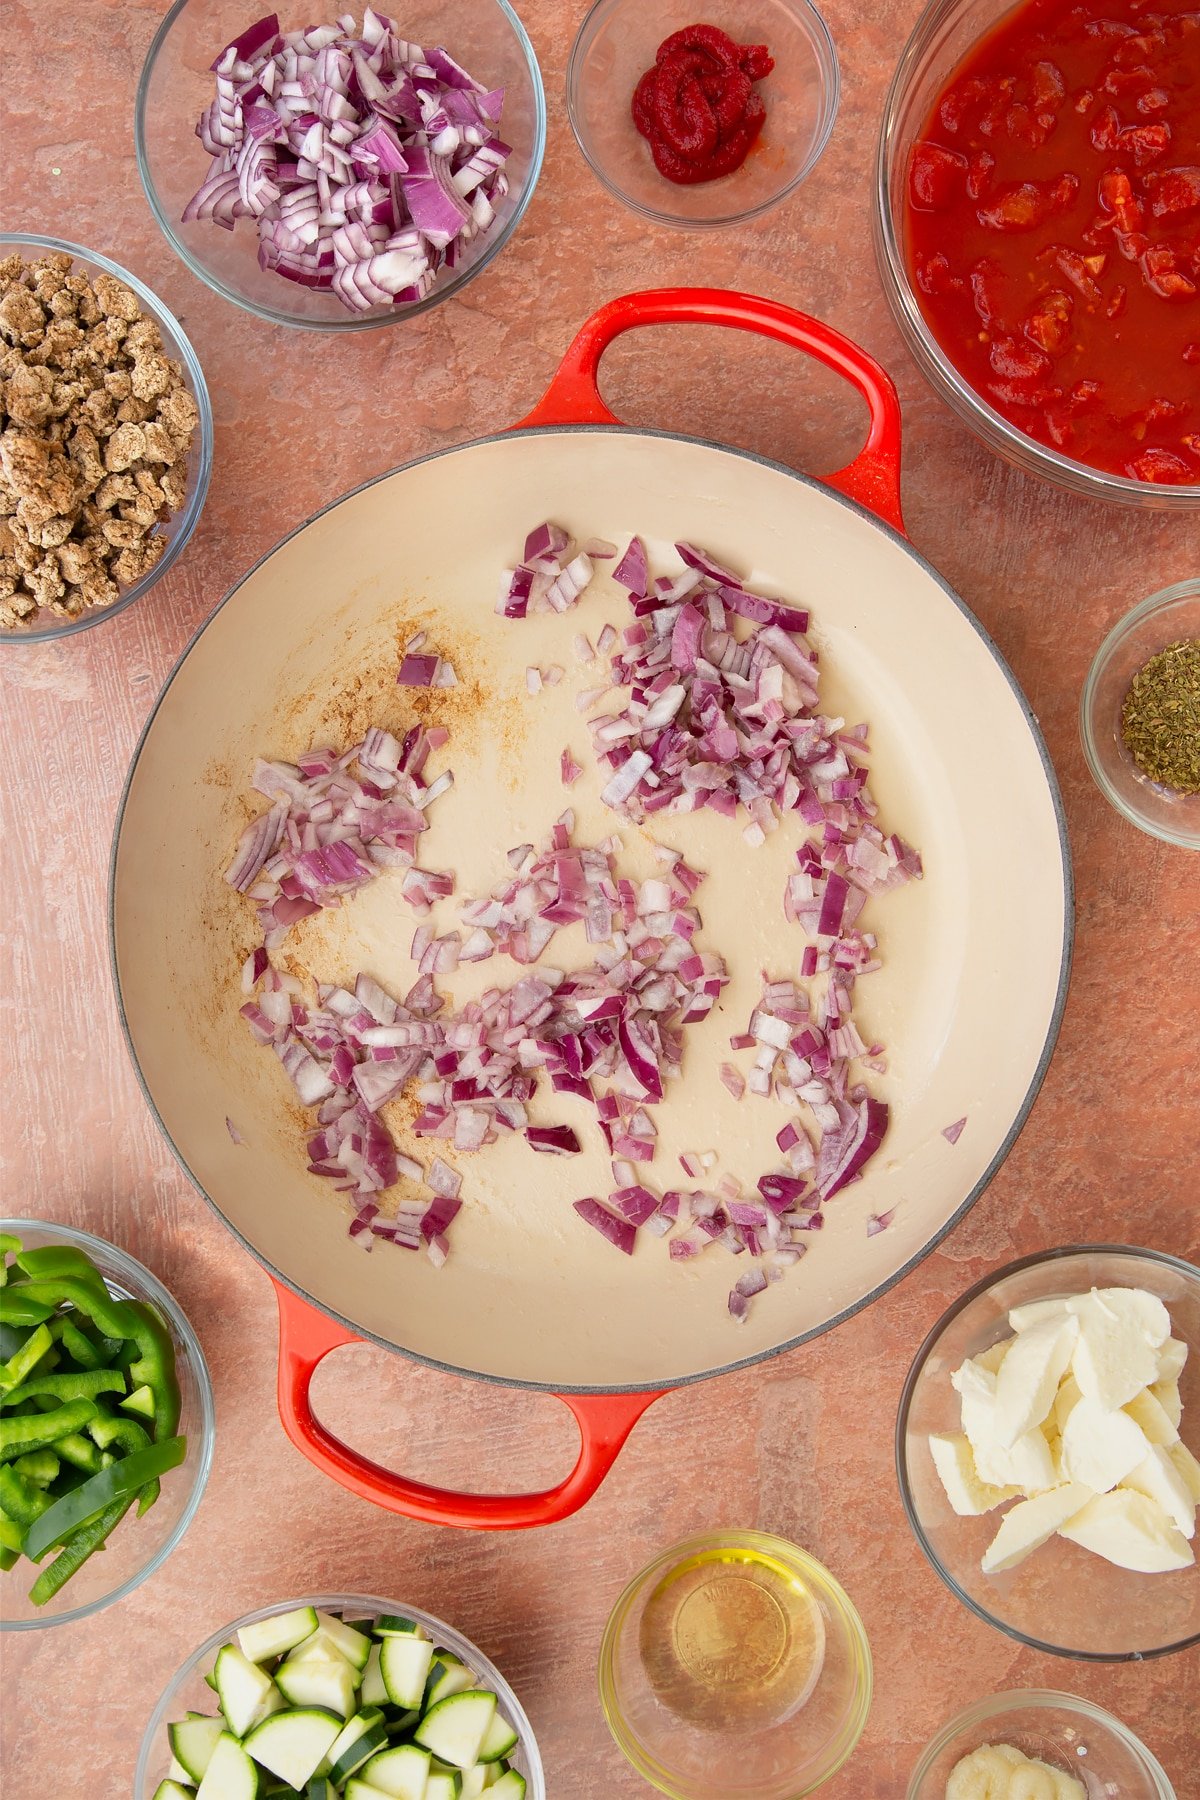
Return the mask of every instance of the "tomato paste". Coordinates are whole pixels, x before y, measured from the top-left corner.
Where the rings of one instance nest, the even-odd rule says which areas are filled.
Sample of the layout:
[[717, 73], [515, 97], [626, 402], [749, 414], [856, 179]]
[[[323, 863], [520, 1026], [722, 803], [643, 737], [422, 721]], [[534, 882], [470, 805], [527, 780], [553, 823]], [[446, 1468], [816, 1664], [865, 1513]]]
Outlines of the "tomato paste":
[[654, 64], [641, 78], [633, 96], [632, 113], [636, 128], [648, 140], [658, 172], [679, 185], [711, 181], [740, 168], [763, 129], [767, 107], [752, 85], [769, 75], [775, 63], [765, 45], [739, 45], [713, 25], [695, 24], [673, 34], [660, 43]]
[[1200, 10], [1167, 0], [1026, 0], [966, 57], [939, 98], [911, 155], [908, 172], [907, 238], [911, 272], [927, 322], [952, 363], [993, 408], [1028, 435], [1092, 467], [1153, 483], [1200, 484]]

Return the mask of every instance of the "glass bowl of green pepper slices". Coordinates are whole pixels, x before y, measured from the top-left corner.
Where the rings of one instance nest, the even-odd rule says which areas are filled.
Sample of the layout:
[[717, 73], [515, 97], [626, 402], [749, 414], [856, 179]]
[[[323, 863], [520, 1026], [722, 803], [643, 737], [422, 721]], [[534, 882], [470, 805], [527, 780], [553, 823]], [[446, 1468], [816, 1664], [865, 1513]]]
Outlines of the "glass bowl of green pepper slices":
[[82, 1619], [128, 1594], [162, 1564], [186, 1531], [202, 1498], [213, 1454], [214, 1410], [210, 1377], [199, 1341], [175, 1300], [151, 1273], [123, 1251], [83, 1231], [43, 1220], [0, 1220], [0, 1547], [0, 1630], [38, 1629]]

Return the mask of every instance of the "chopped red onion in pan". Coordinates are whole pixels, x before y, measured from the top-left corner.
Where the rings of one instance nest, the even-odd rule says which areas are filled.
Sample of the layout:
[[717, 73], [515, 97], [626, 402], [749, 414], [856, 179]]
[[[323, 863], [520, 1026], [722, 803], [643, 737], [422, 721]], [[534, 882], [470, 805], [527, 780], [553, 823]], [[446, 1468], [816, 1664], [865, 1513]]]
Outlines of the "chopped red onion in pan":
[[563, 527], [548, 522], [532, 530], [526, 538], [523, 562], [515, 568], [502, 571], [495, 612], [511, 618], [521, 618], [538, 611], [564, 612], [575, 606], [594, 574], [592, 559], [585, 550], [573, 555], [573, 543]]
[[417, 840], [428, 824], [427, 810], [453, 779], [448, 770], [429, 783], [424, 776], [434, 734], [414, 724], [401, 740], [382, 728], [370, 728], [361, 743], [342, 753], [316, 747], [299, 756], [296, 764], [259, 760], [252, 775], [253, 787], [274, 803], [246, 827], [224, 880], [254, 901], [265, 942], [247, 961], [242, 973], [243, 991], [251, 992], [265, 971], [268, 952], [279, 945], [295, 922], [333, 905], [370, 883], [384, 866], [404, 868], [404, 896], [426, 911], [433, 896], [451, 891], [452, 878], [416, 868]]
[[[666, 1239], [671, 1260], [693, 1259], [717, 1247], [750, 1263], [729, 1294], [729, 1314], [743, 1321], [753, 1300], [802, 1257], [830, 1199], [860, 1179], [888, 1129], [888, 1104], [870, 1094], [858, 1070], [883, 1071], [883, 1048], [854, 1023], [856, 981], [880, 967], [877, 940], [859, 919], [868, 898], [921, 876], [920, 858], [896, 836], [883, 834], [866, 782], [867, 730], [818, 711], [817, 655], [806, 642], [807, 614], [750, 590], [707, 550], [680, 543], [682, 574], [653, 578], [642, 542], [634, 538], [613, 572], [633, 605], [632, 623], [575, 640], [577, 660], [609, 659], [609, 681], [574, 697], [584, 711], [612, 689], [623, 690], [626, 708], [591, 721], [605, 804], [641, 824], [654, 813], [715, 809], [755, 844], [798, 812], [800, 845], [780, 903], [810, 941], [797, 947], [794, 978], [763, 975], [762, 995], [745, 1028], [729, 1038], [746, 1062], [718, 1065], [729, 1094], [774, 1099], [794, 1112], [775, 1134], [783, 1166], [763, 1173], [749, 1192], [706, 1151], [679, 1156], [687, 1188], [657, 1190], [641, 1179], [658, 1146], [653, 1110], [682, 1072], [684, 1028], [709, 1016], [729, 977], [721, 956], [700, 947], [699, 872], [660, 843], [653, 877], [635, 881], [618, 873], [619, 836], [576, 844], [574, 811], [564, 811], [540, 847], [525, 843], [507, 851], [508, 873], [490, 893], [460, 901], [461, 930], [419, 926], [411, 944], [418, 978], [401, 1001], [363, 974], [353, 990], [319, 986], [314, 1004], [258, 950], [242, 968], [243, 1015], [256, 1041], [272, 1047], [318, 1126], [309, 1141], [309, 1168], [352, 1196], [355, 1236], [420, 1248], [441, 1267], [460, 1200], [461, 1176], [436, 1156], [428, 1169], [398, 1153], [381, 1111], [411, 1087], [419, 1104], [409, 1129], [465, 1154], [519, 1131], [533, 1152], [572, 1157], [583, 1147], [574, 1126], [530, 1118], [536, 1096], [564, 1094], [590, 1103], [612, 1161], [613, 1190], [574, 1202], [580, 1217], [622, 1254], [633, 1254], [639, 1231]], [[294, 918], [354, 891], [379, 863], [403, 862], [402, 894], [422, 914], [454, 891], [453, 877], [416, 868], [415, 847], [429, 807], [453, 777], [424, 778], [434, 735], [414, 730], [403, 743], [377, 729], [344, 756], [316, 749], [292, 764], [260, 764], [255, 783], [275, 804], [248, 827], [227, 878], [258, 904], [270, 948]], [[527, 534], [519, 567], [505, 572], [498, 611], [514, 618], [573, 607], [593, 573], [563, 527], [547, 521]], [[508, 957], [519, 974], [454, 1009], [437, 979], [491, 957]], [[418, 635], [406, 644], [401, 683], [436, 687], [449, 667]], [[581, 926], [592, 961], [570, 971], [547, 965], [557, 931]], [[395, 1219], [378, 1218], [378, 1196], [402, 1177], [427, 1186], [434, 1199], [401, 1201]], [[529, 669], [531, 692], [564, 678], [562, 667]], [[568, 747], [560, 755], [560, 780], [570, 786], [584, 771]], [[868, 1236], [888, 1227], [891, 1213], [869, 1215]]]
[[941, 1130], [941, 1134], [951, 1145], [956, 1144], [967, 1122], [966, 1115]]
[[236, 1145], [241, 1145], [244, 1141], [243, 1137], [232, 1119], [227, 1116], [225, 1121], [227, 1130], [232, 1142]]
[[443, 270], [455, 268], [469, 245], [490, 230], [510, 186], [505, 169], [512, 149], [497, 136], [505, 91], [487, 89], [440, 49], [405, 42], [391, 20], [367, 7], [360, 30], [349, 13], [329, 25], [282, 33], [272, 13], [227, 46], [212, 64], [217, 91], [195, 129], [211, 159], [209, 173], [182, 213], [183, 221], [208, 220], [231, 232], [239, 218], [252, 218], [259, 233], [259, 265], [299, 285], [332, 292], [353, 312], [423, 300]]

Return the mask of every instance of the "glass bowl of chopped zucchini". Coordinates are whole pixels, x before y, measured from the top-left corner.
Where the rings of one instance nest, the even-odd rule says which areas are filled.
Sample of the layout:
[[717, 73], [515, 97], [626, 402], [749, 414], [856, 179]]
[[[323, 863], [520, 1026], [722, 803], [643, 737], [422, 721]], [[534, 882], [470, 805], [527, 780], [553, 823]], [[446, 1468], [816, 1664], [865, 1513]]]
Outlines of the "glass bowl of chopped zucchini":
[[361, 1595], [319, 1595], [260, 1608], [213, 1635], [188, 1659], [161, 1696], [141, 1745], [134, 1785], [135, 1800], [187, 1800], [198, 1786], [226, 1800], [299, 1792], [315, 1800], [545, 1800], [544, 1771], [529, 1721], [514, 1691], [493, 1664], [466, 1637], [432, 1615], [393, 1601]]
[[1183, 848], [1200, 849], [1200, 578], [1176, 583], [1145, 599], [1114, 626], [1099, 647], [1086, 680], [1081, 699], [1080, 730], [1087, 763], [1099, 789], [1116, 810], [1147, 834]]
[[944, 1314], [918, 1351], [901, 1396], [895, 1450], [901, 1496], [917, 1541], [944, 1582], [977, 1616], [1030, 1648], [1083, 1661], [1138, 1661], [1200, 1644], [1200, 1572], [1195, 1565], [1200, 1488], [1200, 1269], [1166, 1252], [1118, 1246], [1079, 1246], [1032, 1255], [982, 1279]]
[[1175, 1789], [1156, 1758], [1119, 1719], [1088, 1700], [1049, 1690], [1018, 1690], [994, 1695], [972, 1704], [947, 1722], [925, 1749], [909, 1780], [906, 1800], [957, 1800], [960, 1795], [1009, 1791], [1000, 1783], [1007, 1778], [1013, 1792], [1038, 1793], [1056, 1800], [1104, 1800], [1105, 1796], [1120, 1795], [1122, 1800], [1175, 1800]]
[[215, 1408], [202, 1346], [176, 1302], [153, 1274], [123, 1251], [88, 1233], [44, 1220], [0, 1220], [0, 1563], [0, 1629], [30, 1630], [82, 1620], [126, 1595], [157, 1570], [182, 1538], [200, 1503], [212, 1460]]

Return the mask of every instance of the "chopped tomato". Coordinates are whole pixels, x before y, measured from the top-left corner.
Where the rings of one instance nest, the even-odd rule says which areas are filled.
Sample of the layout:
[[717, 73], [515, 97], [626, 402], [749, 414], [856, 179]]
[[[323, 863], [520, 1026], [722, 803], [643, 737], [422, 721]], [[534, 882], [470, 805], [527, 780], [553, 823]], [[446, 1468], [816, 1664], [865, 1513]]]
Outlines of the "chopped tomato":
[[1200, 11], [1195, 0], [1023, 0], [962, 61], [933, 104], [908, 168], [907, 247], [923, 311], [945, 352], [968, 381], [1019, 428], [1087, 464], [1149, 482], [1200, 485]]

